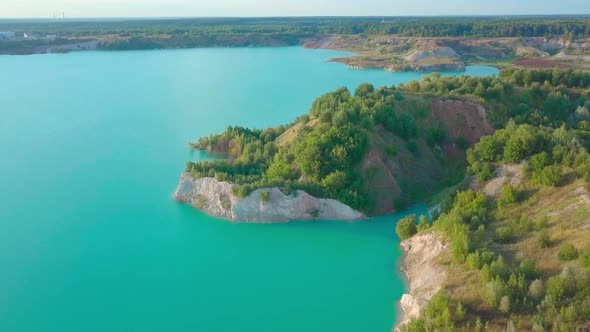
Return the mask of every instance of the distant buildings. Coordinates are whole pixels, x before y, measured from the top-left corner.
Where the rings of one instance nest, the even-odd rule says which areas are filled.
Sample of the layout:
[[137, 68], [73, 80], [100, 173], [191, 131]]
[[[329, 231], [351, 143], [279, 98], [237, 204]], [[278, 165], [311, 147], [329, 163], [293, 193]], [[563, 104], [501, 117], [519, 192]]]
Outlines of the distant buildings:
[[54, 41], [57, 37], [57, 35], [47, 35], [44, 37], [38, 34], [34, 33], [24, 33], [23, 35], [24, 39], [33, 40], [41, 39], [45, 39], [50, 41]]
[[7, 32], [0, 32], [0, 40], [12, 40], [16, 38], [16, 37], [15, 33], [10, 31], [5, 31]]

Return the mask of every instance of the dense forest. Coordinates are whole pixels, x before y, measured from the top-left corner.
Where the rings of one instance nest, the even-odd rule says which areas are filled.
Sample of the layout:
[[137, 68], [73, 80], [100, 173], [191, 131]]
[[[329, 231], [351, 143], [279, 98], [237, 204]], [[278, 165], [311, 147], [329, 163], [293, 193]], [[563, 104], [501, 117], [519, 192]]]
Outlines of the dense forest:
[[53, 21], [0, 20], [0, 30], [39, 32], [49, 34], [59, 34], [63, 36], [109, 35], [114, 34], [141, 35], [166, 34], [179, 35], [220, 34], [280, 34], [303, 37], [321, 34], [390, 34], [404, 36], [443, 37], [461, 37], [465, 36], [488, 37], [537, 37], [570, 35], [576, 37], [590, 37], [590, 24], [586, 16], [515, 17], [480, 17], [476, 18], [446, 17], [436, 18], [416, 17], [329, 17], [291, 18], [206, 18], [184, 19], [75, 20]]

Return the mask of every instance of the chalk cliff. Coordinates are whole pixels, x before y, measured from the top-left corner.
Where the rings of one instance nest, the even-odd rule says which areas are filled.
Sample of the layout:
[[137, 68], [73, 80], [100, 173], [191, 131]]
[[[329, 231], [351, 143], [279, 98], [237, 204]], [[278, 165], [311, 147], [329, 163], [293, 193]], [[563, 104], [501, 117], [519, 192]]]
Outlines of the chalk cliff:
[[402, 242], [401, 246], [405, 255], [403, 261], [402, 269], [408, 281], [409, 293], [402, 296], [400, 303], [400, 318], [396, 326], [395, 331], [399, 331], [400, 327], [408, 323], [414, 318], [418, 317], [422, 311], [441, 288], [446, 278], [446, 272], [437, 262], [437, 258], [443, 253], [448, 250], [448, 245], [444, 243], [433, 233], [419, 234]]
[[[213, 178], [193, 178], [189, 173], [183, 173], [177, 188], [173, 196], [176, 200], [187, 203], [201, 210], [210, 215], [238, 222], [250, 222], [261, 223], [284, 222], [295, 220], [309, 220], [313, 219], [353, 221], [363, 219], [363, 214], [334, 199], [320, 199], [301, 191], [297, 191], [291, 195], [286, 195], [277, 188], [268, 188], [255, 190], [246, 197], [240, 198], [233, 194], [232, 189], [235, 185], [227, 182], [220, 182]], [[268, 198], [264, 200], [260, 197], [263, 191], [268, 192]]]

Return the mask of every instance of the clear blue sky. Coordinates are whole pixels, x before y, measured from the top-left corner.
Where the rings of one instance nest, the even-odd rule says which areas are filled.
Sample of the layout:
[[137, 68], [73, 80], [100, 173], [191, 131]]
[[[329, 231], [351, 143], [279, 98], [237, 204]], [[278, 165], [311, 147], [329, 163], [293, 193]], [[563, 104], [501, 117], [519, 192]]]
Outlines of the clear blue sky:
[[454, 15], [511, 15], [534, 14], [590, 14], [590, 0], [489, 0], [485, 1], [469, 0], [0, 0], [0, 18], [49, 17], [54, 12], [65, 12], [67, 17], [134, 17], [225, 16], [357, 16]]

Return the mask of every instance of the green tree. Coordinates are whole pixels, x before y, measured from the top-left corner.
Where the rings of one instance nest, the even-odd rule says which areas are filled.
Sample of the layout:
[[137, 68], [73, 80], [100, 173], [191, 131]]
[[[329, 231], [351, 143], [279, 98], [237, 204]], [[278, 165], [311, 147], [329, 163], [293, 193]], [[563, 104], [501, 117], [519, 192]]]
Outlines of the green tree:
[[509, 243], [513, 241], [515, 233], [512, 227], [510, 226], [502, 226], [498, 228], [497, 228], [495, 232], [495, 238], [497, 242], [504, 243]]
[[417, 134], [417, 127], [414, 120], [410, 115], [406, 114], [402, 114], [399, 118], [396, 127], [396, 131], [395, 129], [396, 134], [402, 137], [406, 140], [413, 137]]
[[507, 332], [516, 332], [518, 331], [513, 321], [511, 320], [509, 320], [507, 324], [506, 331]]
[[543, 229], [539, 234], [537, 238], [537, 243], [538, 243], [540, 248], [546, 248], [550, 246], [551, 244], [551, 240], [548, 232], [546, 231], [548, 230]]
[[372, 84], [368, 83], [364, 83], [360, 85], [359, 85], [355, 91], [355, 96], [363, 98], [363, 97], [367, 97], [375, 91], [374, 87]]
[[430, 146], [434, 146], [434, 145], [443, 143], [445, 141], [446, 137], [446, 130], [443, 128], [432, 128], [428, 131], [427, 138], [427, 142]]
[[538, 279], [533, 281], [529, 287], [529, 294], [533, 299], [538, 300], [542, 299], [545, 295], [545, 291], [544, 286], [542, 280]]
[[531, 157], [528, 162], [528, 165], [531, 171], [536, 174], [540, 173], [549, 163], [549, 157], [546, 151], [543, 151], [543, 152], [536, 154], [532, 156]]
[[510, 298], [507, 296], [502, 296], [500, 300], [500, 302], [498, 308], [501, 312], [505, 314], [510, 312], [511, 308]]
[[340, 192], [345, 189], [348, 183], [348, 178], [346, 173], [342, 171], [337, 171], [332, 173], [331, 173], [322, 180], [322, 185], [327, 191], [331, 193], [336, 194]]
[[460, 301], [457, 305], [457, 308], [456, 308], [454, 317], [455, 321], [460, 322], [464, 321], [466, 317], [466, 312], [464, 307]]
[[547, 282], [546, 289], [546, 294], [550, 296], [554, 302], [558, 302], [562, 301], [566, 297], [570, 291], [571, 287], [566, 279], [560, 276], [554, 276], [549, 278]]
[[416, 215], [410, 215], [399, 220], [396, 226], [396, 232], [401, 240], [405, 240], [410, 238], [417, 233]]
[[586, 120], [585, 120], [578, 122], [578, 129], [586, 132], [590, 132], [590, 122]]
[[560, 184], [563, 176], [562, 169], [560, 166], [554, 165], [545, 167], [538, 175], [537, 178], [537, 182], [546, 186], [554, 187]]
[[558, 258], [563, 261], [571, 261], [577, 259], [579, 254], [577, 248], [571, 244], [568, 243], [566, 244], [561, 245], [558, 251]]
[[507, 185], [502, 188], [502, 192], [501, 197], [500, 199], [503, 204], [510, 204], [517, 203], [519, 194], [515, 187], [511, 185]]
[[483, 98], [485, 96], [486, 90], [485, 86], [483, 85], [482, 81], [480, 81], [477, 86], [475, 90], [474, 89], [474, 94], [479, 97]]
[[408, 149], [415, 157], [419, 157], [420, 156], [418, 144], [413, 140], [408, 140], [406, 145]]
[[476, 320], [475, 326], [474, 329], [475, 332], [479, 332], [483, 331], [483, 324], [480, 317], [478, 316]]
[[531, 85], [533, 81], [533, 72], [528, 70], [524, 72], [523, 82], [525, 86], [531, 86]]
[[260, 193], [260, 198], [261, 202], [268, 202], [269, 200], [269, 192], [266, 190], [262, 190]]
[[286, 180], [295, 179], [297, 176], [296, 172], [292, 169], [290, 165], [280, 158], [279, 155], [275, 155], [275, 157], [273, 161], [268, 168], [266, 173], [267, 177], [271, 180], [282, 179]]
[[504, 152], [504, 161], [512, 163], [517, 163], [519, 162], [528, 156], [536, 149], [539, 144], [540, 139], [537, 134], [537, 130], [531, 126], [527, 125], [522, 125], [517, 128], [510, 136], [505, 145]]
[[419, 219], [418, 230], [419, 231], [424, 231], [430, 228], [431, 226], [431, 225], [428, 219], [425, 215], [421, 215]]
[[468, 154], [467, 157], [470, 164], [476, 162], [496, 162], [500, 157], [502, 153], [503, 149], [503, 142], [495, 135], [490, 136], [486, 136], [482, 137], [478, 143], [473, 148], [468, 150]]

